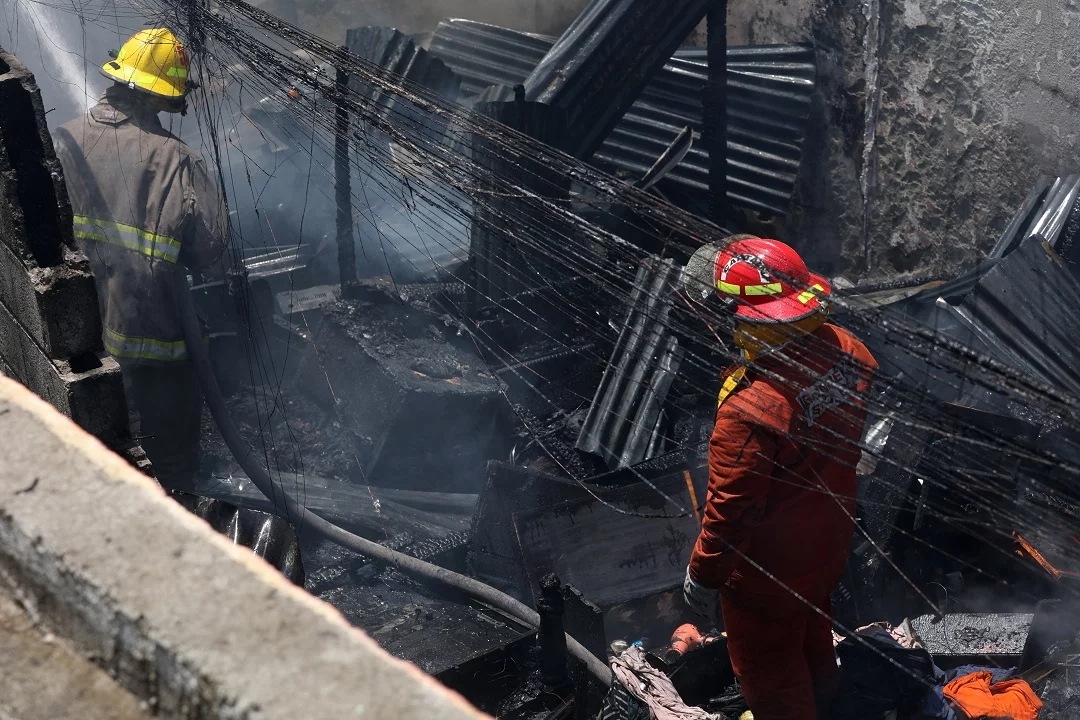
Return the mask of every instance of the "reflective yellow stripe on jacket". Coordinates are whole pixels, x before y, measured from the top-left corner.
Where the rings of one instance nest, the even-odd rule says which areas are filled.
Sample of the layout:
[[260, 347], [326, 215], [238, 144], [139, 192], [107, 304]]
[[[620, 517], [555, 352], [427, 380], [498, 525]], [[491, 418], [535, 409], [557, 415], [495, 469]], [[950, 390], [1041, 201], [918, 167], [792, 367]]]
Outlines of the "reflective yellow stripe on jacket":
[[718, 408], [723, 405], [730, 395], [736, 390], [747, 374], [747, 366], [739, 366], [726, 378], [721, 390], [718, 395]]
[[188, 356], [186, 344], [183, 340], [175, 341], [164, 341], [150, 338], [128, 337], [105, 326], [104, 344], [106, 351], [116, 358], [168, 361], [186, 360]]
[[174, 263], [178, 262], [181, 243], [172, 238], [148, 232], [132, 226], [99, 219], [75, 215], [74, 220], [74, 233], [77, 238], [111, 244], [144, 254], [152, 258]]

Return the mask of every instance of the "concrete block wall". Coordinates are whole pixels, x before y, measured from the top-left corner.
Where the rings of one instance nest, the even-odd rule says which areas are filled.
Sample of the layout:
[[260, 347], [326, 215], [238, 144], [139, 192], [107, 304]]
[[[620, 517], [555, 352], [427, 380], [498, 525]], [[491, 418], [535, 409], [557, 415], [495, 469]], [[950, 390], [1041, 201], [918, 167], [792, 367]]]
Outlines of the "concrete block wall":
[[55, 155], [41, 98], [33, 75], [14, 56], [0, 49], [0, 369], [24, 384], [109, 445], [118, 446], [128, 438], [127, 409], [118, 365], [102, 349], [100, 320], [93, 275], [73, 237], [72, 217], [61, 166]]
[[[0, 594], [16, 598], [35, 623], [102, 670], [155, 717], [180, 720], [340, 720], [344, 718], [478, 720], [487, 717], [415, 667], [392, 657], [360, 631], [351, 627], [337, 611], [286, 581], [273, 567], [219, 535], [93, 438], [20, 385], [0, 377], [0, 437], [6, 439], [0, 471]], [[0, 682], [0, 709], [13, 681]]]

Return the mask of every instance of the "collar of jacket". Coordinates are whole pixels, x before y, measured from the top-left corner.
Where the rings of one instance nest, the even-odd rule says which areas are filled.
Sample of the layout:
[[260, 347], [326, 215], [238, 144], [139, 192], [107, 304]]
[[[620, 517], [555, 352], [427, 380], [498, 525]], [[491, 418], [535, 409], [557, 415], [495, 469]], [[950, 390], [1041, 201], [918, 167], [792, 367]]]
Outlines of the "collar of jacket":
[[826, 338], [832, 333], [831, 325], [826, 323], [812, 333], [795, 339], [763, 353], [750, 363], [748, 375], [766, 380], [790, 393], [797, 393], [801, 387], [811, 383], [820, 375], [827, 371], [838, 360], [837, 351]]
[[118, 92], [113, 86], [103, 92], [97, 105], [90, 109], [89, 114], [96, 122], [112, 125], [120, 125], [130, 121], [142, 127], [161, 128], [160, 122], [157, 111], [145, 106], [128, 101], [124, 96], [122, 87]]

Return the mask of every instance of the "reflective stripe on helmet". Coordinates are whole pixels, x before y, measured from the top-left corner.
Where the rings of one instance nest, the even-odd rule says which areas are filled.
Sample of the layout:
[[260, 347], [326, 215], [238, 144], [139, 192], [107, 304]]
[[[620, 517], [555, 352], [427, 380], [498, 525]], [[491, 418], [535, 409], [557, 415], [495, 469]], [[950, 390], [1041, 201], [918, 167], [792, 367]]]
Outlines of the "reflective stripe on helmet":
[[175, 341], [166, 341], [150, 338], [125, 336], [105, 326], [104, 347], [112, 356], [120, 358], [167, 361], [175, 361], [186, 360], [188, 356], [186, 344], [183, 340]]
[[178, 263], [181, 243], [169, 237], [148, 232], [132, 226], [83, 216], [74, 216], [74, 233], [77, 238], [111, 244], [171, 263]]
[[807, 304], [816, 297], [819, 292], [824, 292], [824, 287], [819, 284], [814, 284], [811, 288], [805, 291], [798, 296], [799, 303]]
[[720, 292], [732, 295], [759, 296], [780, 294], [784, 291], [781, 283], [770, 283], [758, 285], [754, 285], [742, 286], [719, 280], [716, 285]]

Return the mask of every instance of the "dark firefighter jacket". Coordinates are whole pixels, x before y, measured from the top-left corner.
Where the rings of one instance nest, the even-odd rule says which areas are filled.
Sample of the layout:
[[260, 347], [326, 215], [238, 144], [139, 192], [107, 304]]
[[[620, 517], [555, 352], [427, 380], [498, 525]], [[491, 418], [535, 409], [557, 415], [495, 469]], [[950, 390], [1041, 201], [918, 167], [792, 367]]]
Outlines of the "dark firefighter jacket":
[[794, 590], [819, 585], [824, 577], [835, 584], [843, 574], [851, 540], [855, 512], [856, 468], [860, 455], [859, 443], [866, 415], [865, 400], [877, 363], [863, 344], [843, 329], [827, 323], [810, 336], [791, 343], [756, 362], [741, 386], [719, 405], [709, 451], [710, 482], [702, 529], [691, 557], [690, 575], [704, 587], [787, 593], [769, 574]]
[[162, 128], [155, 111], [127, 103], [118, 88], [110, 88], [84, 118], [69, 122], [54, 132], [57, 154], [63, 166], [73, 212], [75, 235], [88, 258], [95, 276], [104, 327], [104, 346], [111, 355], [136, 362], [169, 362], [188, 358], [173, 300], [173, 287], [187, 281], [185, 268], [206, 269], [221, 255], [227, 235], [227, 217], [221, 196], [199, 154]]

